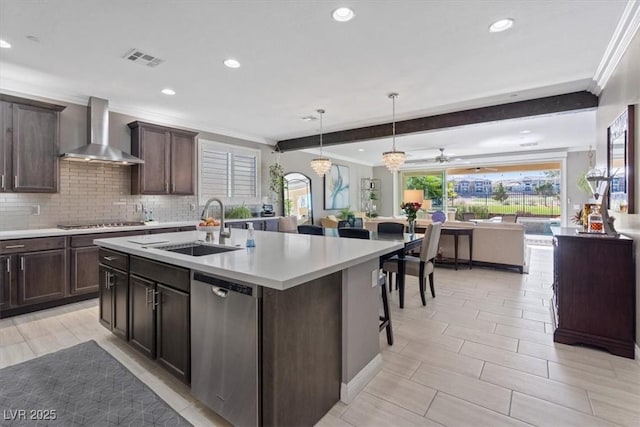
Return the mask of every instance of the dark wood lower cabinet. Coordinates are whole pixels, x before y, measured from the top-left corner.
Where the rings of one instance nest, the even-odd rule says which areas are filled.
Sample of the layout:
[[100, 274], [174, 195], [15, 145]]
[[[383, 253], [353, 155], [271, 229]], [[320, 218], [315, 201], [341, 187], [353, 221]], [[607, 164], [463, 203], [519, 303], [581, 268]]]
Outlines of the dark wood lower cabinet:
[[572, 231], [561, 234], [556, 234], [554, 238], [554, 297], [552, 303], [553, 319], [555, 328], [554, 341], [567, 344], [585, 344], [603, 348], [616, 355], [630, 358], [634, 358], [635, 318], [635, 292], [636, 282], [633, 249], [633, 241], [626, 237], [614, 238], [599, 236], [577, 235]]
[[156, 327], [157, 334], [156, 357], [159, 363], [187, 384], [190, 379], [190, 295], [186, 293], [158, 283], [157, 288]]
[[99, 264], [99, 319], [101, 324], [118, 336], [126, 340], [128, 339], [128, 295], [129, 281], [128, 275], [124, 272], [105, 265]]
[[98, 271], [99, 257], [98, 255], [99, 251], [97, 246], [90, 246], [81, 248], [72, 248], [70, 251], [70, 259], [71, 263], [70, 274], [70, 294], [76, 294], [94, 292], [98, 291], [99, 283], [99, 275]]
[[13, 260], [14, 258], [10, 256], [0, 256], [0, 311], [5, 310], [16, 304], [15, 297], [15, 266]]
[[[177, 281], [174, 286], [189, 290], [189, 277], [188, 270], [136, 257], [131, 257], [131, 272], [129, 277], [130, 289], [129, 304], [130, 326], [130, 344], [144, 355], [157, 361], [162, 366], [185, 383], [190, 383], [190, 294], [156, 281], [160, 276], [167, 280], [173, 278]], [[141, 273], [152, 278], [139, 277]]]
[[154, 302], [157, 301], [157, 296], [154, 282], [130, 274], [130, 298], [129, 302], [130, 324], [130, 344], [139, 351], [148, 357], [153, 359], [156, 355], [156, 340], [155, 307]]
[[18, 254], [18, 290], [17, 301], [19, 305], [34, 304], [62, 298], [66, 295], [67, 279], [67, 262], [66, 249], [55, 250]]

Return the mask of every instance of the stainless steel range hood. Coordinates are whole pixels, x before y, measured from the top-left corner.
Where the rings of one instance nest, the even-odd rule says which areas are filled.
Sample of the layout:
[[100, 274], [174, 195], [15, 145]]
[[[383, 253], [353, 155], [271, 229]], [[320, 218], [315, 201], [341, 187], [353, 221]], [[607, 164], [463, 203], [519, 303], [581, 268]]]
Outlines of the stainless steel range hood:
[[109, 119], [108, 102], [107, 100], [94, 97], [90, 97], [88, 109], [88, 144], [68, 151], [59, 156], [64, 160], [71, 160], [88, 162], [109, 163], [129, 165], [134, 164], [142, 164], [144, 161], [109, 145]]

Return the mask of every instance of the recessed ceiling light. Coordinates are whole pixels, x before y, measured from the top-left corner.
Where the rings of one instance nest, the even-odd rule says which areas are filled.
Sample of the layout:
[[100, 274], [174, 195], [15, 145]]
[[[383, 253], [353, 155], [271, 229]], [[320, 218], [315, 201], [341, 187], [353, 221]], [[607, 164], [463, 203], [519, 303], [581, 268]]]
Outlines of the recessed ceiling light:
[[358, 150], [359, 152], [363, 152], [366, 151], [362, 148], [359, 148]]
[[332, 16], [335, 21], [342, 22], [347, 22], [354, 18], [355, 14], [353, 10], [349, 8], [345, 7], [342, 7], [335, 9], [332, 14]]
[[532, 132], [529, 130], [523, 130], [518, 133], [523, 134], [528, 134]]
[[11, 48], [11, 44], [8, 42], [4, 40], [0, 40], [0, 48]]
[[171, 96], [176, 94], [175, 90], [174, 90], [170, 88], [165, 88], [161, 90], [161, 94], [162, 93], [166, 95], [171, 95]]
[[507, 19], [501, 19], [497, 21], [496, 21], [489, 26], [489, 31], [492, 32], [501, 32], [507, 30], [513, 26], [514, 22], [514, 20], [510, 18], [505, 18]]
[[238, 68], [241, 66], [240, 62], [234, 59], [229, 58], [229, 59], [224, 60], [224, 65], [228, 67], [229, 68]]

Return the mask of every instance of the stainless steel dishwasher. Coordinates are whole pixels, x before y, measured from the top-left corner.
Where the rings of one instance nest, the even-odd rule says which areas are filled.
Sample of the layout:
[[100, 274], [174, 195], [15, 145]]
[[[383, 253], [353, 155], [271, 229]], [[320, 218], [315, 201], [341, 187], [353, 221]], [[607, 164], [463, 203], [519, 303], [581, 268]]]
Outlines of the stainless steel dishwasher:
[[204, 404], [236, 426], [258, 426], [260, 419], [260, 347], [259, 343], [261, 287], [234, 283], [195, 271], [192, 273], [191, 290], [191, 361], [192, 365], [191, 386], [193, 394]]

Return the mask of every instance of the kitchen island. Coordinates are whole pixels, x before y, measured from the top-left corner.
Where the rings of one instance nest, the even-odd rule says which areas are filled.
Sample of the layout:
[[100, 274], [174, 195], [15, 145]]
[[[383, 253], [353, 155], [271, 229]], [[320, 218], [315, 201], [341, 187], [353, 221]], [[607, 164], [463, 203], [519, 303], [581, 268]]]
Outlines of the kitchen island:
[[[188, 383], [190, 377], [194, 396], [236, 425], [313, 425], [339, 400], [350, 402], [381, 367], [378, 333], [379, 299], [378, 277], [379, 257], [403, 248], [403, 241], [375, 241], [255, 231], [256, 248], [245, 248], [247, 230], [234, 229], [230, 237], [214, 243], [221, 253], [198, 256], [175, 252], [205, 238], [202, 232], [159, 234], [141, 239], [123, 238], [99, 239], [94, 242], [103, 249], [99, 260], [115, 272], [105, 275], [105, 301], [120, 303], [112, 312], [127, 317], [124, 327], [114, 328], [118, 316], [113, 316], [109, 328]], [[181, 368], [181, 357], [170, 358], [181, 347], [188, 346], [189, 363]], [[170, 320], [166, 316], [179, 312], [178, 307], [188, 307], [188, 319]], [[120, 284], [120, 297], [115, 293], [107, 298], [106, 290], [119, 288], [113, 284]], [[139, 313], [147, 308], [155, 312], [153, 319]], [[120, 262], [119, 268], [108, 266], [109, 262]], [[190, 288], [185, 287], [186, 276], [191, 278]], [[145, 337], [156, 337], [145, 346]], [[144, 330], [144, 324], [156, 325]]]

